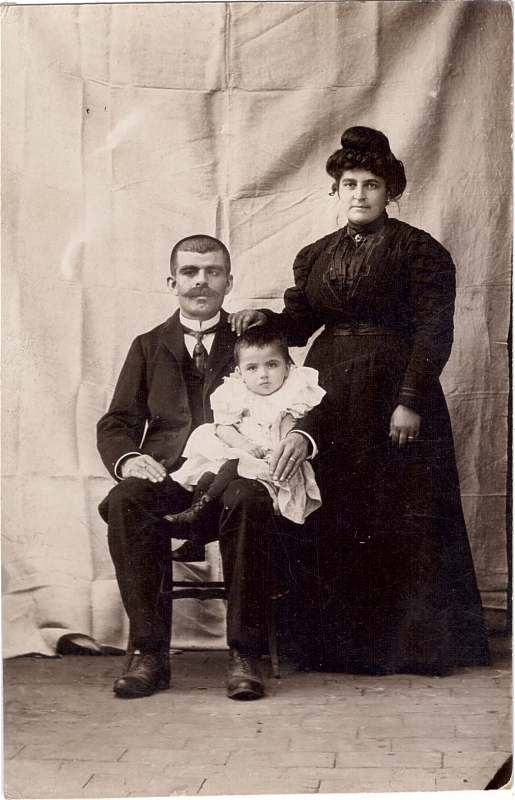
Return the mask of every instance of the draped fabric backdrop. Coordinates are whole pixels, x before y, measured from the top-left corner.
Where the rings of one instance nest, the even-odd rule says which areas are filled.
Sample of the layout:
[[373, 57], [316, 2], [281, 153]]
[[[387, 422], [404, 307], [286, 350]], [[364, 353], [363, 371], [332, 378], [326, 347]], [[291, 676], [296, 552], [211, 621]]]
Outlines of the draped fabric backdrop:
[[[124, 647], [128, 631], [97, 505], [112, 485], [95, 449], [95, 424], [107, 407], [119, 371], [133, 337], [166, 319], [177, 306], [165, 286], [170, 248], [179, 238], [201, 231], [222, 238], [232, 253], [236, 287], [225, 303], [228, 311], [247, 306], [281, 308], [283, 291], [292, 283], [291, 265], [299, 248], [337, 228], [338, 207], [323, 167], [345, 127], [361, 123], [384, 130], [408, 174], [408, 188], [393, 214], [435, 235], [455, 256], [458, 279], [455, 345], [443, 379], [453, 421], [465, 512], [480, 586], [486, 606], [505, 604], [507, 576], [505, 530], [511, 219], [511, 8], [506, 2], [351, 2], [108, 4], [4, 7], [2, 33], [4, 400], [3, 571], [4, 657], [36, 652], [51, 655], [61, 635], [78, 634], [99, 645]], [[222, 605], [177, 604], [176, 645], [224, 646]], [[220, 571], [216, 542], [208, 566], [197, 569], [214, 576]]]

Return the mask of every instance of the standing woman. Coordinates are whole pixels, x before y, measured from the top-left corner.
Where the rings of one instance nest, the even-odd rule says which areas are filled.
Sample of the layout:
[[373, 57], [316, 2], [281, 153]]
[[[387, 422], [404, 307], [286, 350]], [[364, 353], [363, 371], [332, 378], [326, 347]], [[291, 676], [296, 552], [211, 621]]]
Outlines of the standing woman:
[[305, 364], [319, 371], [320, 383], [327, 393], [322, 403], [297, 426], [313, 436], [319, 452], [314, 462], [324, 506], [312, 516], [317, 553], [317, 593], [313, 631], [302, 660], [307, 668], [378, 674], [405, 672], [445, 675], [457, 667], [490, 663], [480, 598], [462, 511], [450, 420], [439, 377], [452, 349], [456, 270], [448, 251], [426, 232], [387, 216], [386, 205], [399, 199], [407, 184], [403, 164], [392, 154], [387, 137], [379, 131], [359, 126], [344, 131], [340, 148], [329, 157], [326, 167], [348, 221], [343, 228], [300, 250], [293, 267], [295, 286], [286, 291], [283, 313], [247, 310], [233, 315], [232, 326], [238, 333], [250, 324], [268, 324], [287, 333], [290, 345], [302, 347], [316, 330], [325, 326], [308, 353]]

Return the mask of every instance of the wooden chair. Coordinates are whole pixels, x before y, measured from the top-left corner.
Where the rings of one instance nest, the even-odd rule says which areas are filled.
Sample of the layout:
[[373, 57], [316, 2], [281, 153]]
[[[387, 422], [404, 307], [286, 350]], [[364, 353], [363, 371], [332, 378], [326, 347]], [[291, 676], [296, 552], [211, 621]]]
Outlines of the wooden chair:
[[[176, 600], [191, 598], [203, 601], [213, 599], [228, 600], [224, 581], [180, 580], [176, 580], [173, 575], [173, 561], [171, 567], [164, 570], [161, 582], [160, 594], [171, 594], [172, 603]], [[274, 600], [270, 598], [266, 613], [269, 653], [273, 676], [278, 679], [280, 677], [276, 633], [276, 618]], [[125, 672], [129, 669], [134, 653], [131, 630], [129, 636], [126, 653]]]

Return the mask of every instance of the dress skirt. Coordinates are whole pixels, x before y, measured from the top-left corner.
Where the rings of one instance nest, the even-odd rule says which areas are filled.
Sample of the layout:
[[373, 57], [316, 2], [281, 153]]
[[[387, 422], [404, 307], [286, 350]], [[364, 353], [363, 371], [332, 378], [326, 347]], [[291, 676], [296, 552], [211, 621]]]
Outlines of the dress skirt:
[[303, 657], [307, 668], [378, 674], [405, 672], [442, 675], [459, 666], [488, 664], [490, 660], [479, 594], [462, 509], [449, 413], [438, 378], [429, 388], [418, 441], [400, 448], [392, 444], [389, 437], [390, 416], [398, 404], [398, 395], [411, 351], [411, 341], [398, 335], [339, 335], [325, 330], [314, 342], [305, 364], [318, 370], [320, 385], [326, 390], [328, 403], [323, 446], [313, 465], [322, 496], [322, 507], [310, 517], [316, 550], [312, 631]]

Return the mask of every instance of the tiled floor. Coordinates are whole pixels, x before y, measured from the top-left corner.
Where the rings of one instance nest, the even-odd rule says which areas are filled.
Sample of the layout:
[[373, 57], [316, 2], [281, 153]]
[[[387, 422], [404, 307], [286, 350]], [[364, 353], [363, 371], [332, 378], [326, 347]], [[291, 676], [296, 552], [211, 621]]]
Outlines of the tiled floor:
[[4, 663], [5, 752], [4, 791], [6, 798], [69, 798], [415, 791], [482, 789], [511, 751], [511, 641], [504, 638], [491, 639], [494, 661], [492, 668], [465, 669], [446, 679], [403, 675], [383, 678], [321, 673], [284, 673], [280, 680], [268, 678], [266, 699], [244, 703], [227, 700], [224, 688], [226, 652], [185, 652], [173, 657], [173, 683], [168, 691], [138, 700], [119, 700], [111, 693], [112, 683], [121, 670], [122, 658], [111, 656], [67, 656], [60, 659], [17, 658]]

